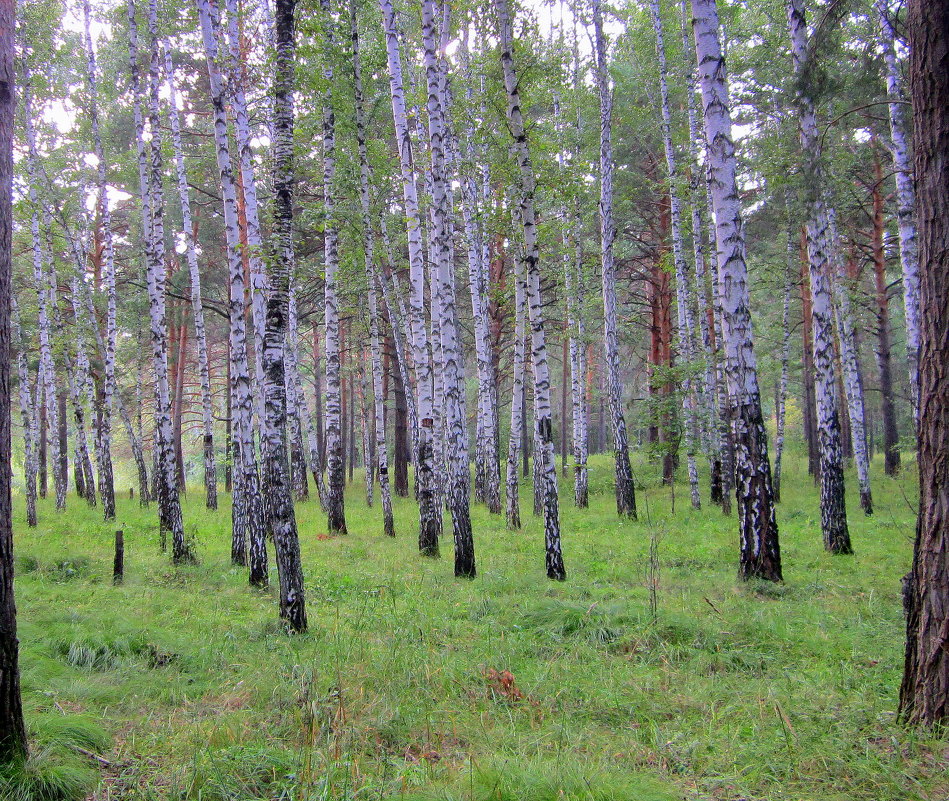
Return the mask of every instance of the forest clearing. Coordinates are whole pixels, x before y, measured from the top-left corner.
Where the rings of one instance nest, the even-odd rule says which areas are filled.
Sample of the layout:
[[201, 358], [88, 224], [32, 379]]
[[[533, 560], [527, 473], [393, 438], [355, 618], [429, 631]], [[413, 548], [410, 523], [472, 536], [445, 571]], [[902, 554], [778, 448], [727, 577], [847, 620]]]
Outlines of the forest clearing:
[[891, 801], [949, 798], [949, 0], [356, 0], [0, 0], [0, 801]]
[[[159, 549], [156, 525], [135, 503], [119, 500], [116, 519], [126, 530], [125, 584], [112, 587], [113, 528], [80, 506], [17, 540], [24, 702], [39, 735], [58, 737], [65, 720], [92, 723], [107, 733], [100, 799], [450, 799], [460, 801], [599, 801], [687, 799], [937, 799], [947, 797], [946, 740], [919, 735], [909, 738], [895, 720], [904, 624], [899, 579], [911, 553], [913, 480], [898, 479], [879, 495], [875, 517], [854, 521], [855, 557], [832, 556], [820, 548], [819, 513], [812, 483], [799, 457], [790, 461], [782, 513], [786, 582], [736, 585], [730, 558], [734, 545], [727, 518], [679, 504], [671, 515], [668, 489], [654, 481], [640, 492], [643, 509], [639, 522], [614, 519], [607, 458], [592, 465], [590, 510], [564, 509], [565, 553], [573, 567], [568, 582], [550, 584], [538, 555], [543, 521], [526, 514], [522, 531], [512, 532], [482, 508], [473, 515], [483, 566], [476, 582], [454, 579], [447, 560], [419, 560], [410, 544], [413, 503], [401, 498], [395, 506], [397, 538], [380, 537], [372, 510], [359, 503], [360, 482], [348, 486], [353, 510], [348, 535], [325, 538], [325, 520], [314, 503], [297, 507], [312, 622], [308, 634], [288, 639], [272, 615], [274, 592], [249, 590], [243, 571], [231, 568], [226, 511], [207, 512], [197, 491], [184, 504], [201, 566], [172, 568]], [[656, 539], [658, 567], [650, 574], [650, 542]], [[649, 584], [656, 581], [655, 612], [651, 610]]]

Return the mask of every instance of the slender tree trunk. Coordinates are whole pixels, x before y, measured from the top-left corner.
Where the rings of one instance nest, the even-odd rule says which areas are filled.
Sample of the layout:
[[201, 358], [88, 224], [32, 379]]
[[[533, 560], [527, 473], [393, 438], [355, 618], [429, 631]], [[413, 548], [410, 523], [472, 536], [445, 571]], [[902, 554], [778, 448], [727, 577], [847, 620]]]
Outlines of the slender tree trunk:
[[318, 447], [313, 422], [307, 407], [299, 367], [299, 329], [296, 287], [296, 281], [291, 274], [288, 298], [288, 311], [285, 355], [286, 369], [287, 422], [291, 477], [295, 499], [299, 502], [306, 502], [309, 498], [309, 487], [307, 473], [307, 463], [303, 437], [305, 428], [307, 437], [307, 445], [315, 474], [317, 469]]
[[[372, 232], [369, 187], [370, 171], [366, 141], [364, 104], [361, 71], [358, 28], [356, 11], [353, 7], [350, 18], [353, 59], [357, 143], [360, 165], [360, 197], [364, 238], [363, 243], [368, 290], [374, 433], [376, 454], [383, 514], [384, 533], [388, 536], [395, 536], [393, 513], [388, 471], [387, 446], [385, 436], [385, 413], [384, 409], [382, 355], [379, 328], [379, 315], [376, 284], [376, 270], [374, 262], [374, 238]], [[371, 501], [372, 487], [372, 469], [367, 457], [366, 469], [367, 479], [367, 496]]]
[[438, 60], [437, 18], [434, 0], [422, 0], [422, 33], [428, 92], [428, 136], [431, 167], [434, 266], [439, 293], [437, 326], [440, 332], [441, 371], [446, 432], [445, 441], [448, 472], [446, 500], [452, 517], [455, 558], [454, 571], [456, 576], [474, 577], [476, 573], [474, 543], [470, 517], [470, 478], [463, 393], [464, 388], [460, 344], [456, 321], [453, 273], [451, 213], [447, 169], [446, 137], [448, 104], [447, 95]]
[[611, 138], [612, 118], [612, 92], [609, 82], [600, 0], [593, 0], [593, 16], [595, 39], [596, 77], [600, 106], [600, 206], [601, 267], [604, 310], [604, 342], [610, 412], [614, 440], [615, 480], [617, 511], [619, 515], [636, 518], [635, 486], [629, 459], [626, 424], [623, 409], [618, 336], [616, 316], [617, 308], [613, 246], [616, 233], [613, 221], [613, 173], [614, 167]]
[[401, 60], [394, 10], [391, 0], [380, 0], [386, 44], [393, 114], [402, 178], [404, 205], [407, 227], [411, 283], [410, 306], [411, 341], [415, 371], [418, 426], [415, 435], [416, 445], [415, 464], [416, 486], [420, 509], [419, 548], [424, 555], [437, 556], [440, 515], [435, 489], [433, 442], [434, 414], [433, 381], [428, 354], [428, 337], [425, 325], [425, 268], [414, 160], [406, 113]]
[[790, 221], [790, 209], [788, 205], [789, 218], [787, 234], [785, 280], [783, 293], [782, 322], [781, 371], [779, 378], [775, 412], [776, 418], [775, 459], [773, 478], [773, 490], [775, 502], [780, 502], [781, 475], [785, 433], [787, 386], [788, 388], [790, 353], [790, 301], [792, 282], [796, 266], [796, 245]]
[[226, 106], [227, 100], [219, 66], [216, 26], [212, 7], [208, 0], [197, 0], [197, 4], [209, 75], [214, 116], [214, 133], [219, 180], [222, 192], [228, 268], [229, 357], [230, 387], [235, 441], [232, 445], [235, 463], [238, 467], [233, 476], [232, 521], [232, 560], [237, 561], [243, 557], [244, 543], [249, 541], [250, 567], [250, 584], [261, 587], [269, 583], [265, 534], [265, 516], [258, 472], [253, 430], [253, 401], [248, 363], [244, 280], [237, 207], [237, 191], [227, 132]]
[[[96, 60], [90, 30], [90, 0], [83, 0], [84, 35], [87, 59], [87, 81], [89, 89], [89, 115], [93, 135], [94, 151], [97, 161], [98, 223], [101, 234], [106, 271], [107, 306], [103, 390], [102, 402], [99, 411], [97, 444], [99, 473], [99, 489], [103, 505], [104, 520], [108, 521], [115, 518], [115, 499], [113, 470], [111, 452], [112, 410], [116, 384], [115, 371], [115, 357], [117, 333], [116, 314], [116, 280], [111, 215], [108, 202], [105, 161], [99, 125]], [[95, 327], [95, 318], [90, 318], [90, 323]]]
[[514, 141], [514, 151], [519, 170], [519, 215], [524, 237], [523, 270], [526, 279], [531, 333], [531, 353], [534, 376], [534, 411], [536, 428], [541, 448], [534, 457], [542, 460], [545, 481], [544, 492], [544, 513], [547, 578], [563, 581], [566, 577], [561, 545], [556, 467], [552, 438], [550, 384], [539, 269], [539, 251], [534, 202], [535, 178], [521, 108], [517, 74], [514, 62], [512, 23], [507, 0], [495, 0], [501, 47], [501, 62], [507, 96], [507, 117], [509, 129]]
[[831, 242], [835, 244], [831, 266], [833, 270], [831, 280], [842, 367], [841, 378], [844, 383], [850, 429], [850, 436], [857, 473], [861, 506], [865, 514], [872, 515], [873, 508], [869, 474], [863, 383], [857, 343], [855, 323], [851, 309], [849, 289], [843, 261], [840, 255], [840, 241], [836, 228], [835, 210], [828, 208], [829, 233]]
[[719, 21], [715, 0], [692, 0], [694, 35], [704, 114], [710, 182], [715, 221], [725, 364], [735, 440], [735, 473], [741, 549], [739, 577], [778, 581], [782, 578], [779, 543], [766, 434], [761, 408], [750, 314], [750, 299], [740, 204], [736, 178], [736, 162], [724, 61], [719, 42]]
[[394, 492], [401, 497], [409, 497], [408, 467], [409, 453], [409, 426], [407, 402], [410, 392], [405, 386], [402, 370], [393, 371], [393, 383], [395, 400], [394, 423]]
[[200, 271], [195, 243], [197, 226], [192, 217], [187, 174], [184, 161], [174, 75], [170, 48], [165, 44], [165, 69], [169, 92], [169, 113], [176, 170], [178, 191], [186, 249], [186, 257], [189, 271], [191, 303], [194, 322], [201, 390], [205, 492], [207, 509], [217, 510], [217, 474], [214, 451], [213, 411], [207, 341], [202, 300]]
[[59, 408], [59, 394], [57, 390], [53, 355], [50, 304], [55, 302], [48, 292], [43, 244], [40, 234], [39, 219], [40, 207], [36, 188], [39, 184], [35, 135], [32, 116], [30, 82], [28, 74], [24, 79], [23, 101], [28, 153], [27, 167], [28, 173], [28, 190], [31, 209], [31, 234], [32, 240], [33, 274], [38, 300], [38, 329], [40, 349], [40, 373], [43, 386], [47, 427], [52, 434], [51, 443], [53, 476], [57, 511], [65, 510], [68, 475], [63, 463], [65, 452], [64, 438], [58, 435], [59, 427], [55, 418]]
[[19, 764], [27, 757], [27, 741], [21, 700], [16, 612], [14, 596], [14, 566], [10, 462], [11, 446], [10, 346], [11, 342], [10, 303], [12, 296], [12, 248], [13, 210], [12, 206], [13, 152], [16, 101], [14, 60], [15, 4], [12, 0], [1, 0], [0, 5], [0, 465], [4, 465], [0, 472], [0, 764]]
[[906, 329], [906, 345], [914, 418], [918, 424], [919, 410], [919, 396], [920, 296], [919, 256], [917, 243], [916, 196], [913, 175], [913, 167], [904, 112], [904, 100], [901, 73], [895, 50], [895, 33], [889, 16], [887, 0], [874, 0], [880, 22], [882, 47], [886, 72], [886, 86], [889, 99], [890, 145], [895, 176], [898, 224]]
[[883, 173], [879, 157], [875, 152], [875, 163], [873, 193], [873, 226], [872, 243], [876, 308], [876, 354], [880, 377], [881, 415], [884, 456], [884, 473], [889, 476], [895, 476], [900, 470], [899, 438], [896, 419], [891, 363], [891, 339], [888, 285], [886, 274], [886, 256], [884, 240], [885, 226], [884, 222]]
[[506, 516], [508, 528], [515, 530], [521, 528], [519, 501], [519, 488], [518, 465], [525, 424], [525, 393], [527, 293], [524, 266], [521, 260], [516, 260], [515, 265], [515, 291], [514, 295], [515, 309], [513, 358], [513, 375], [510, 426], [506, 475]]
[[919, 194], [920, 224], [920, 415], [919, 430], [920, 504], [907, 609], [907, 636], [904, 673], [900, 693], [900, 713], [910, 724], [933, 725], [949, 721], [949, 650], [946, 646], [949, 629], [949, 520], [947, 516], [946, 489], [949, 485], [949, 374], [949, 263], [949, 196], [945, 190], [949, 182], [949, 73], [949, 2], [945, 0], [909, 0], [908, 21], [910, 52], [910, 84], [912, 96], [916, 186]]
[[801, 148], [806, 157], [805, 172], [805, 198], [809, 280], [812, 300], [813, 346], [817, 408], [817, 426], [820, 444], [820, 495], [821, 525], [825, 548], [832, 553], [843, 554], [852, 553], [847, 520], [844, 487], [844, 476], [839, 413], [839, 401], [835, 378], [832, 321], [833, 313], [829, 271], [832, 258], [827, 210], [822, 198], [822, 180], [819, 147], [819, 133], [811, 90], [807, 85], [806, 64], [808, 42], [803, 0], [787, 0], [787, 10], [795, 75], [798, 81], [797, 99], [800, 128]]
[[811, 296], [809, 288], [808, 269], [806, 246], [806, 233], [801, 234], [800, 256], [801, 276], [799, 284], [802, 304], [802, 374], [804, 407], [803, 412], [804, 433], [808, 449], [808, 469], [815, 482], [819, 481], [820, 469], [820, 461], [816, 419], [816, 393], [814, 383], [813, 334], [811, 304]]
[[128, 9], [130, 32], [129, 50], [134, 102], [140, 185], [142, 199], [147, 269], [146, 274], [150, 316], [152, 355], [156, 402], [155, 425], [159, 467], [158, 484], [159, 519], [172, 534], [174, 563], [193, 561], [190, 545], [185, 539], [172, 441], [171, 401], [168, 374], [164, 269], [165, 255], [162, 181], [163, 171], [159, 117], [159, 70], [157, 0], [149, 0], [148, 29], [152, 41], [149, 77], [149, 120], [151, 132], [151, 157], [150, 172], [147, 161], [142, 114], [144, 95], [139, 79], [137, 22], [134, 3], [130, 1]]
[[293, 98], [295, 45], [295, 0], [276, 0], [273, 125], [274, 137], [274, 196], [273, 225], [274, 251], [270, 269], [270, 292], [267, 301], [266, 329], [263, 353], [265, 397], [264, 454], [267, 465], [271, 520], [280, 588], [280, 616], [294, 632], [307, 631], [303, 574], [287, 450], [287, 384], [285, 370], [286, 336], [290, 287], [294, 261], [293, 236], [293, 194], [295, 181], [293, 155], [294, 104]]
[[343, 425], [343, 391], [341, 379], [341, 352], [337, 289], [337, 272], [339, 267], [337, 222], [335, 218], [335, 185], [336, 163], [335, 140], [335, 114], [333, 106], [333, 68], [330, 55], [335, 37], [332, 29], [334, 24], [327, 0], [321, 0], [321, 17], [328, 51], [323, 68], [326, 85], [323, 100], [322, 122], [323, 128], [323, 181], [325, 214], [324, 243], [325, 276], [324, 301], [326, 374], [326, 434], [327, 476], [326, 509], [328, 517], [328, 529], [331, 534], [347, 534], [344, 504], [346, 431]]
[[35, 394], [30, 385], [27, 352], [28, 343], [21, 327], [17, 304], [15, 295], [10, 295], [11, 310], [11, 344], [14, 337], [16, 341], [17, 359], [18, 392], [24, 440], [24, 479], [27, 521], [27, 525], [34, 529], [37, 525], [36, 497], [37, 493], [36, 479], [37, 469], [35, 444], [37, 435], [37, 417], [34, 401], [39, 391], [39, 375], [37, 381]]
[[692, 293], [684, 252], [681, 215], [681, 202], [677, 192], [678, 170], [672, 139], [671, 118], [669, 103], [665, 49], [659, 0], [650, 0], [650, 8], [656, 39], [662, 112], [662, 131], [669, 186], [674, 268], [675, 272], [678, 332], [680, 355], [685, 364], [681, 391], [685, 424], [687, 463], [692, 508], [701, 509], [701, 503], [696, 456], [700, 443], [700, 435], [697, 411], [698, 400], [691, 374], [695, 358], [695, 317], [690, 301]]
[[36, 400], [39, 405], [37, 416], [39, 422], [38, 445], [38, 482], [39, 498], [46, 499], [48, 491], [48, 461], [47, 452], [48, 426], [48, 405], [46, 396], [43, 386], [42, 369], [40, 365], [37, 376]]

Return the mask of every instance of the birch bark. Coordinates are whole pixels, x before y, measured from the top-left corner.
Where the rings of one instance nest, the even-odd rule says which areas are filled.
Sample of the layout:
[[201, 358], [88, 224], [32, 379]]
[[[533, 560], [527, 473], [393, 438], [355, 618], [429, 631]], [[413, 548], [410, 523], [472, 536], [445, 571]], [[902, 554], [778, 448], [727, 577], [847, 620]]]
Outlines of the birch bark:
[[600, 226], [602, 286], [604, 309], [604, 345], [609, 403], [613, 434], [617, 511], [619, 515], [636, 518], [635, 486], [629, 459], [626, 424], [623, 409], [616, 313], [617, 309], [613, 244], [616, 235], [613, 219], [613, 173], [614, 165], [612, 151], [612, 92], [609, 82], [600, 0], [592, 0], [595, 47], [595, 74], [600, 106]]
[[20, 323], [19, 313], [15, 295], [11, 294], [11, 339], [16, 343], [17, 359], [18, 394], [24, 440], [24, 476], [27, 525], [34, 529], [37, 525], [36, 501], [37, 497], [37, 465], [35, 445], [38, 431], [38, 415], [34, 401], [39, 392], [40, 383], [38, 374], [35, 394], [30, 385], [27, 352], [27, 341]]
[[545, 478], [544, 496], [545, 545], [547, 574], [550, 579], [564, 580], [566, 576], [561, 547], [556, 466], [552, 435], [549, 370], [547, 356], [539, 268], [539, 252], [534, 203], [535, 178], [521, 110], [517, 71], [514, 62], [512, 24], [507, 0], [495, 0], [501, 48], [500, 56], [507, 98], [507, 116], [509, 128], [514, 141], [514, 153], [519, 169], [519, 212], [524, 238], [523, 270], [526, 276], [531, 334], [531, 352], [534, 376], [534, 410], [538, 437], [542, 447], [535, 457], [541, 459]]
[[508, 528], [516, 530], [521, 528], [519, 502], [519, 461], [521, 441], [523, 437], [526, 354], [527, 289], [522, 259], [515, 259], [514, 290], [515, 315], [513, 353], [513, 375], [511, 409], [506, 475], [506, 515]]
[[805, 77], [808, 41], [803, 0], [787, 0], [787, 13], [791, 42], [794, 73], [798, 81], [797, 100], [802, 151], [806, 155], [804, 200], [808, 219], [806, 224], [810, 291], [812, 300], [813, 340], [818, 432], [820, 444], [820, 490], [821, 525], [825, 548], [833, 553], [852, 553], [848, 527], [844, 493], [844, 477], [837, 390], [835, 377], [832, 320], [833, 313], [831, 291], [828, 280], [831, 257], [827, 211], [821, 195], [821, 170], [819, 150], [819, 135], [813, 101]]
[[780, 552], [765, 428], [762, 416], [750, 314], [750, 299], [740, 204], [736, 179], [736, 162], [724, 61], [719, 42], [719, 25], [716, 0], [692, 0], [694, 35], [708, 149], [709, 174], [715, 221], [726, 373], [735, 441], [735, 470], [741, 550], [739, 577], [781, 581]]

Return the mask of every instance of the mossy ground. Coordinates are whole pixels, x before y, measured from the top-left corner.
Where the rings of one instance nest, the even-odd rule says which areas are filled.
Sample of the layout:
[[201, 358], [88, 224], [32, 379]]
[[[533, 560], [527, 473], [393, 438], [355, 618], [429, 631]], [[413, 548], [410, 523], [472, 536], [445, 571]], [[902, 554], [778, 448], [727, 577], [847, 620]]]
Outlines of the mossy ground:
[[[899, 580], [910, 564], [914, 515], [913, 466], [895, 481], [875, 470], [876, 515], [866, 518], [851, 492], [849, 507], [855, 556], [831, 557], [821, 547], [816, 491], [798, 459], [787, 464], [780, 520], [785, 584], [738, 584], [735, 523], [714, 507], [690, 510], [687, 489], [679, 485], [673, 515], [669, 489], [654, 482], [655, 466], [640, 463], [639, 522], [617, 520], [608, 458], [597, 457], [591, 474], [591, 509], [574, 510], [569, 479], [562, 484], [561, 507], [567, 582], [550, 583], [543, 569], [543, 527], [530, 513], [529, 486], [522, 486], [524, 531], [511, 532], [479, 506], [472, 507], [479, 575], [472, 581], [453, 578], [448, 536], [441, 561], [418, 557], [415, 507], [410, 499], [397, 500], [397, 538], [382, 537], [379, 506], [367, 510], [360, 476], [347, 490], [348, 536], [329, 539], [316, 498], [297, 507], [305, 568], [310, 633], [288, 637], [278, 623], [274, 591], [255, 591], [229, 562], [229, 509], [206, 512], [200, 487], [191, 488], [184, 510], [187, 531], [196, 541], [200, 565], [174, 568], [158, 548], [156, 515], [124, 497], [113, 525], [72, 496], [66, 514], [56, 514], [51, 498], [40, 503], [40, 528], [27, 530], [19, 498], [16, 515], [17, 586], [25, 705], [31, 722], [76, 715], [96, 721], [111, 737], [93, 799], [295, 799], [430, 799], [516, 801], [659, 799], [946, 799], [949, 740], [901, 728], [895, 718], [904, 637]], [[651, 539], [659, 538], [658, 617], [650, 615], [647, 570]], [[110, 583], [114, 529], [125, 531], [126, 579], [118, 588]]]

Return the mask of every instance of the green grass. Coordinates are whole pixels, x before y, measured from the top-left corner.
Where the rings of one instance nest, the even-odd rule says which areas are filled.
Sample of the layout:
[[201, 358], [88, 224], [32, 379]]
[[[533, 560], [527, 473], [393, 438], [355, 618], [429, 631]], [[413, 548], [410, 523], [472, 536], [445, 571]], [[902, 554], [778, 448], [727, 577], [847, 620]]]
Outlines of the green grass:
[[[193, 487], [184, 508], [187, 533], [197, 542], [200, 564], [175, 569], [158, 548], [156, 514], [122, 497], [115, 525], [71, 496], [68, 513], [56, 515], [51, 498], [40, 503], [40, 528], [27, 530], [19, 498], [16, 523], [17, 583], [25, 704], [39, 759], [44, 738], [58, 744], [33, 783], [73, 783], [60, 794], [38, 790], [22, 799], [71, 798], [87, 790], [90, 770], [99, 771], [94, 799], [276, 800], [539, 801], [861, 799], [945, 799], [949, 793], [944, 767], [949, 741], [904, 729], [894, 720], [904, 641], [899, 581], [911, 561], [913, 466], [895, 481], [874, 470], [876, 515], [864, 518], [853, 493], [848, 502], [856, 556], [835, 558], [822, 551], [816, 491], [797, 459], [786, 465], [784, 499], [779, 508], [785, 584], [738, 584], [735, 522], [713, 508], [691, 511], [686, 487], [676, 487], [676, 514], [652, 464], [638, 463], [640, 521], [620, 521], [615, 517], [608, 459], [593, 461], [591, 510], [578, 512], [566, 481], [561, 495], [567, 582], [545, 579], [542, 522], [530, 516], [529, 487], [522, 487], [523, 532], [509, 532], [480, 506], [473, 508], [479, 575], [475, 581], [453, 579], [448, 537], [440, 561], [417, 555], [415, 506], [405, 498], [396, 502], [397, 539], [383, 538], [379, 506], [367, 510], [359, 477], [346, 494], [349, 536], [329, 539], [316, 499], [298, 506], [310, 626], [306, 636], [288, 637], [277, 623], [275, 593], [254, 591], [229, 563], [229, 510], [207, 513], [200, 488]], [[661, 538], [657, 618], [650, 613], [647, 571], [651, 537]], [[114, 529], [125, 531], [125, 585], [110, 583]]]

